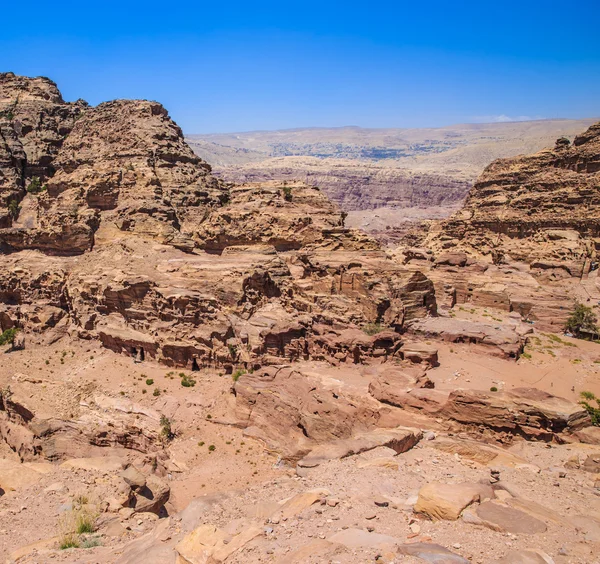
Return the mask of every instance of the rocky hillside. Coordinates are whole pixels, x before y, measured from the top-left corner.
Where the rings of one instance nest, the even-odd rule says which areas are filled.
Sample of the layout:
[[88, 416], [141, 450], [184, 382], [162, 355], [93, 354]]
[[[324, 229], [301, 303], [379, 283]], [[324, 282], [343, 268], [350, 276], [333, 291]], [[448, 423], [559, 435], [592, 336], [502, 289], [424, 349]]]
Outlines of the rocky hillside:
[[[597, 501], [600, 434], [579, 393], [600, 393], [597, 344], [557, 335], [557, 318], [584, 289], [595, 302], [600, 296], [594, 273], [583, 280], [570, 275], [570, 262], [558, 256], [564, 275], [546, 279], [509, 256], [495, 262], [476, 246], [491, 233], [512, 238], [484, 223], [456, 235], [442, 234], [427, 248], [404, 248], [390, 253], [363, 232], [344, 227], [345, 214], [317, 188], [291, 179], [235, 184], [219, 179], [185, 142], [181, 131], [158, 102], [121, 99], [96, 106], [64, 102], [51, 80], [0, 74], [0, 357], [0, 554], [11, 564], [50, 562], [118, 564], [304, 564], [310, 562], [589, 564], [600, 547], [600, 507]], [[549, 195], [573, 216], [560, 241], [591, 241], [595, 213], [570, 197], [597, 189], [596, 128], [568, 147], [565, 142], [542, 158], [546, 168], [497, 185], [497, 192], [535, 192], [531, 178], [554, 179]], [[471, 255], [448, 248], [469, 243]]]
[[552, 149], [546, 149], [533, 155], [499, 160], [487, 167], [471, 190], [463, 208], [434, 232], [432, 240], [442, 248], [464, 248], [492, 256], [497, 263], [507, 255], [541, 269], [564, 269], [570, 274], [581, 276], [589, 271], [592, 263], [596, 262], [600, 229], [600, 124], [595, 124], [574, 139], [573, 143], [560, 137]]
[[[388, 262], [376, 243], [363, 234], [343, 227], [343, 214], [316, 188], [297, 183], [228, 184], [212, 176], [210, 167], [189, 149], [178, 127], [159, 103], [123, 99], [92, 107], [64, 103], [54, 84], [46, 79], [28, 79], [4, 73], [1, 78], [3, 129], [11, 143], [4, 146], [7, 164], [1, 193], [4, 204], [0, 243], [1, 330], [15, 327], [40, 333], [54, 327], [59, 335], [74, 331], [80, 337], [97, 339], [112, 350], [154, 359], [179, 367], [223, 366], [230, 370], [240, 361], [249, 366], [260, 359], [352, 356], [357, 359], [382, 347], [385, 355], [397, 353], [399, 336], [367, 338], [358, 327], [371, 322], [401, 327], [406, 319], [436, 311], [432, 285], [425, 277]], [[39, 123], [33, 140], [27, 123]], [[61, 118], [46, 120], [48, 111]], [[361, 344], [352, 345], [357, 335]]]

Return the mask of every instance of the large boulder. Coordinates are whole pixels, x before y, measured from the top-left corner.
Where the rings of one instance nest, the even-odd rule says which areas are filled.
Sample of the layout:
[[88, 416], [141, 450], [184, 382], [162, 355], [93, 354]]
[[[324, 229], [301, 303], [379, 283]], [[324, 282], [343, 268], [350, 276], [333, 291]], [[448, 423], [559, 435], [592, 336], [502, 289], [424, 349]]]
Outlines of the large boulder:
[[414, 511], [425, 515], [435, 520], [457, 520], [461, 514], [469, 505], [486, 499], [490, 499], [494, 497], [493, 491], [490, 487], [479, 484], [466, 483], [458, 484], [447, 484], [436, 482], [432, 482], [422, 487], [419, 491], [417, 502], [414, 507]]

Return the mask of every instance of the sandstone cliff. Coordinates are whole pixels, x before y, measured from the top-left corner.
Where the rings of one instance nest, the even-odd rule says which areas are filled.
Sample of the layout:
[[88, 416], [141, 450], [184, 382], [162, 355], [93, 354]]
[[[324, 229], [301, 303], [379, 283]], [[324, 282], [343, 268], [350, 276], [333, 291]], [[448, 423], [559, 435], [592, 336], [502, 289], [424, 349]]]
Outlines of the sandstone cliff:
[[0, 329], [17, 326], [44, 339], [69, 334], [100, 340], [108, 348], [142, 358], [147, 356], [172, 365], [186, 367], [252, 365], [259, 360], [267, 364], [277, 359], [314, 358], [358, 362], [365, 358], [402, 356], [400, 336], [392, 331], [386, 338], [369, 337], [359, 328], [370, 323], [400, 329], [406, 320], [436, 312], [432, 284], [427, 278], [389, 261], [372, 238], [343, 226], [344, 215], [316, 188], [297, 182], [268, 182], [233, 185], [213, 177], [210, 166], [195, 155], [183, 139], [182, 132], [159, 103], [141, 100], [118, 100], [91, 107], [82, 102], [64, 103], [54, 83], [46, 79], [27, 79], [8, 73], [0, 76], [3, 109], [2, 203], [4, 207], [0, 232]]
[[600, 124], [595, 124], [571, 143], [562, 137], [552, 149], [547, 149], [533, 155], [495, 161], [487, 167], [470, 192], [463, 208], [434, 231], [430, 239], [434, 246], [445, 248], [461, 248], [485, 254], [500, 262], [505, 255], [541, 269], [562, 269], [570, 275], [580, 276], [589, 271], [591, 263], [595, 261], [600, 239]]

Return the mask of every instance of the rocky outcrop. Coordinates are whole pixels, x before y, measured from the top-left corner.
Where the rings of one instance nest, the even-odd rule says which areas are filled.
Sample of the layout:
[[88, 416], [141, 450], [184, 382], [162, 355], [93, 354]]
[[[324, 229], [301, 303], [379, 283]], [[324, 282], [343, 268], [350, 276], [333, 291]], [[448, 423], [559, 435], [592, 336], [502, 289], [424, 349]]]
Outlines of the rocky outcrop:
[[[119, 100], [92, 107], [64, 104], [53, 82], [1, 75], [5, 98], [37, 108], [54, 103], [74, 118], [64, 126], [53, 120], [44, 122], [55, 143], [40, 144], [47, 166], [41, 173], [30, 147], [36, 140], [10, 121], [15, 147], [5, 159], [9, 178], [15, 166], [21, 167], [10, 193], [19, 209], [8, 210], [0, 234], [3, 268], [0, 278], [0, 323], [3, 329], [16, 326], [35, 331], [60, 326], [62, 331], [73, 330], [81, 337], [99, 339], [107, 348], [133, 356], [154, 358], [170, 365], [197, 369], [203, 366], [249, 367], [259, 361], [266, 365], [286, 359], [324, 359], [333, 362], [361, 362], [372, 356], [384, 361], [396, 354], [399, 328], [409, 319], [436, 313], [433, 285], [426, 277], [389, 262], [375, 241], [357, 230], [344, 228], [344, 215], [318, 189], [299, 183], [278, 182], [233, 186], [212, 177], [210, 167], [192, 152], [179, 129], [159, 103], [139, 100]], [[371, 338], [360, 329], [368, 325], [393, 331]], [[40, 176], [31, 176], [30, 164]]]
[[489, 428], [497, 432], [502, 432], [512, 435], [520, 435], [528, 439], [554, 440], [558, 433], [575, 431], [590, 424], [589, 416], [581, 406], [534, 388], [516, 388], [505, 392], [480, 392], [469, 390], [458, 390], [451, 392], [447, 402], [439, 414], [464, 425]]
[[496, 262], [502, 262], [506, 257], [526, 262], [536, 269], [564, 268], [570, 276], [580, 276], [589, 271], [591, 263], [596, 260], [596, 241], [600, 235], [598, 179], [600, 174], [600, 124], [596, 124], [574, 139], [572, 144], [566, 139], [558, 140], [555, 147], [532, 155], [497, 160], [486, 168], [470, 192], [463, 208], [431, 234], [430, 242], [440, 248], [462, 248], [487, 255]]

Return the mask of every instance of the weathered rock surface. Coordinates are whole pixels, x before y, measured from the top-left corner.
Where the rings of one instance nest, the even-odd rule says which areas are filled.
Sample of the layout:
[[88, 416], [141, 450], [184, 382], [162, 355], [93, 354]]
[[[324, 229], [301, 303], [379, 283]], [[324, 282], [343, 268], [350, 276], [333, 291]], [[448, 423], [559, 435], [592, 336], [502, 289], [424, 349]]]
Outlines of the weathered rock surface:
[[[274, 357], [324, 359], [334, 362], [361, 362], [371, 357], [384, 361], [396, 354], [400, 339], [393, 331], [411, 319], [436, 312], [432, 281], [389, 260], [372, 238], [343, 226], [343, 215], [318, 189], [298, 183], [268, 183], [231, 186], [210, 175], [210, 167], [192, 152], [160, 103], [122, 99], [93, 107], [64, 104], [54, 84], [44, 79], [26, 79], [7, 74], [0, 77], [5, 105], [33, 104], [31, 111], [46, 112], [44, 104], [57, 105], [68, 114], [67, 125], [50, 120], [43, 123], [54, 143], [28, 136], [12, 122], [11, 152], [2, 163], [19, 173], [5, 173], [15, 181], [1, 189], [8, 214], [0, 223], [0, 246], [3, 250], [0, 283], [0, 329], [15, 327], [40, 332], [55, 328], [55, 338], [74, 329], [80, 337], [98, 339], [107, 347], [142, 359], [147, 356], [177, 367], [196, 368], [221, 365], [232, 371], [234, 365], [250, 366], [256, 361], [271, 364]], [[393, 330], [371, 338], [359, 329], [373, 323]], [[30, 148], [39, 142], [47, 167], [41, 172]], [[38, 192], [25, 193], [36, 173], [41, 180]], [[21, 209], [9, 213], [9, 199]], [[20, 153], [17, 144], [28, 145]]]
[[439, 247], [450, 247], [486, 254], [496, 262], [501, 262], [506, 257], [528, 263], [533, 270], [564, 269], [569, 276], [581, 276], [589, 271], [597, 251], [595, 241], [600, 234], [598, 181], [600, 170], [600, 124], [595, 124], [572, 142], [558, 142], [553, 149], [547, 149], [533, 155], [497, 160], [487, 167], [470, 192], [463, 209], [442, 225], [440, 231], [432, 233], [431, 241]]
[[494, 495], [493, 491], [489, 486], [485, 486], [481, 484], [446, 484], [433, 482], [422, 487], [419, 491], [417, 502], [414, 507], [414, 512], [424, 514], [432, 519], [453, 520], [458, 519], [463, 511], [471, 504], [488, 499], [492, 499]]
[[466, 390], [457, 390], [450, 393], [448, 400], [440, 413], [446, 417], [466, 425], [489, 428], [499, 432], [505, 432], [525, 437], [529, 439], [552, 440], [557, 433], [575, 431], [590, 424], [589, 416], [579, 405], [534, 388], [516, 388], [505, 392], [481, 392]]

